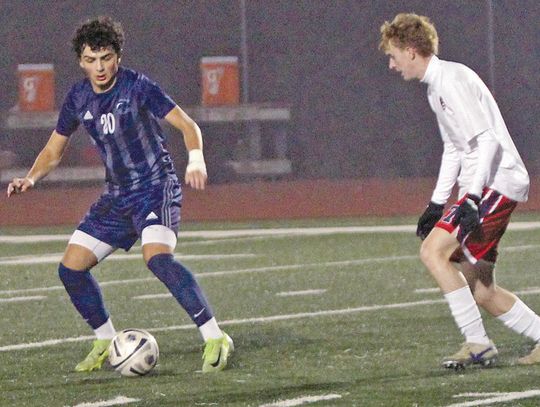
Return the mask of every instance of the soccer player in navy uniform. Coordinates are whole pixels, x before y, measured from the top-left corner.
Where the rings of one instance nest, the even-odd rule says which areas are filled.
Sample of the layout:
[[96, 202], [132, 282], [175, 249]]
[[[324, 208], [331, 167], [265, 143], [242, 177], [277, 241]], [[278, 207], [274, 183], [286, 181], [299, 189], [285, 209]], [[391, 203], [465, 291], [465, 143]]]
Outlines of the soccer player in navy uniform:
[[205, 343], [202, 372], [219, 371], [226, 367], [228, 357], [233, 350], [232, 339], [219, 328], [207, 300], [192, 273], [176, 260], [173, 255], [180, 221], [181, 189], [158, 119], [163, 119], [182, 132], [189, 157], [184, 183], [198, 190], [205, 188], [207, 176], [200, 129], [194, 121], [155, 83], [142, 74], [119, 66], [124, 40], [122, 26], [108, 17], [99, 17], [80, 26], [72, 40], [73, 46], [86, 77], [71, 88], [61, 108], [56, 128], [25, 178], [15, 178], [8, 186], [7, 195], [22, 193], [30, 189], [58, 165], [73, 133], [80, 125], [84, 126], [95, 144], [106, 169], [106, 187], [104, 192], [91, 207], [71, 237], [59, 267], [59, 276], [75, 307], [95, 332], [96, 339], [88, 356], [76, 366], [75, 370], [80, 372], [100, 369], [108, 354], [108, 347], [116, 332], [104, 304], [100, 288], [89, 270], [118, 248], [129, 250], [137, 240], [141, 239], [143, 257], [148, 267], [166, 286], [198, 327]]
[[[416, 79], [426, 84], [429, 104], [436, 116], [444, 147], [438, 179], [430, 201], [418, 223], [417, 234], [423, 241], [420, 252], [421, 259], [438, 284], [446, 299], [453, 317], [465, 340], [458, 352], [443, 359], [443, 367], [460, 368], [471, 364], [490, 365], [498, 354], [496, 347], [487, 335], [479, 309], [479, 305], [509, 328], [535, 341], [537, 345], [529, 355], [518, 359], [519, 364], [540, 363], [540, 317], [515, 295], [497, 284], [494, 276], [498, 244], [518, 203], [527, 200], [529, 188], [529, 175], [509, 133], [495, 99], [478, 75], [463, 64], [438, 59], [438, 36], [434, 26], [427, 17], [409, 13], [400, 13], [390, 22], [382, 24], [380, 48], [389, 56], [389, 68], [399, 72], [404, 80]], [[444, 206], [448, 201], [455, 183], [459, 188], [459, 199], [444, 212]]]

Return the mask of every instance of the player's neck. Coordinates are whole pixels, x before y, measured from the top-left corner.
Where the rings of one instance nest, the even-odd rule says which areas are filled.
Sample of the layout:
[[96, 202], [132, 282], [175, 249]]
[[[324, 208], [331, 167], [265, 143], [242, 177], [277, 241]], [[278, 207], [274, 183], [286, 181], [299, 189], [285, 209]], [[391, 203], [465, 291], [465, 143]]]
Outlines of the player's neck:
[[427, 57], [420, 57], [418, 68], [418, 73], [417, 77], [421, 82], [425, 77], [426, 73], [430, 62], [433, 56], [434, 55], [431, 55]]

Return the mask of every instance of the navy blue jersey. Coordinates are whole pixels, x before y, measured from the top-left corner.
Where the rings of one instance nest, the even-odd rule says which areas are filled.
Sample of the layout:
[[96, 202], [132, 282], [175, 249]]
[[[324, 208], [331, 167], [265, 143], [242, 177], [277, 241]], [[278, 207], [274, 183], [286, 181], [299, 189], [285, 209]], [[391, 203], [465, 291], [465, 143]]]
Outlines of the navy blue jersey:
[[69, 137], [82, 123], [95, 143], [106, 169], [106, 181], [110, 190], [118, 192], [131, 191], [158, 185], [169, 179], [177, 180], [171, 157], [165, 146], [166, 138], [158, 122], [175, 107], [174, 101], [160, 89], [158, 85], [151, 81], [145, 76], [132, 70], [120, 67], [117, 76], [116, 84], [105, 93], [94, 93], [90, 82], [87, 78], [75, 84], [67, 95], [60, 112], [56, 129], [57, 133]]

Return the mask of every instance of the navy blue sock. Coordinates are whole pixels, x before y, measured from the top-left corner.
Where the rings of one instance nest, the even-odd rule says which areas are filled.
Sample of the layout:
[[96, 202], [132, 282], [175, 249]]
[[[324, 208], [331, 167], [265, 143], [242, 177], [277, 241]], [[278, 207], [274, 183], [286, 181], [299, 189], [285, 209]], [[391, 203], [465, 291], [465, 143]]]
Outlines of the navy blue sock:
[[148, 263], [149, 268], [166, 286], [197, 326], [201, 326], [213, 317], [212, 311], [200, 287], [191, 272], [174, 259], [173, 254], [159, 254], [153, 256]]
[[101, 292], [97, 282], [88, 270], [84, 271], [77, 271], [69, 269], [60, 262], [59, 269], [59, 276], [72, 302], [77, 310], [86, 321], [93, 329], [97, 329], [109, 319], [109, 315], [105, 308]]

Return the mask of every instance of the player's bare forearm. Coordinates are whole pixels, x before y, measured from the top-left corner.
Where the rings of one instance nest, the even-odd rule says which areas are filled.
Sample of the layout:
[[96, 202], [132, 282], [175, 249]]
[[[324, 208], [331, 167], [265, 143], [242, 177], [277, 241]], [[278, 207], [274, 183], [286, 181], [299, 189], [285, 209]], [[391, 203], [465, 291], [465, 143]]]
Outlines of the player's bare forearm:
[[184, 141], [189, 154], [189, 160], [185, 175], [185, 183], [195, 189], [200, 190], [204, 189], [207, 181], [207, 174], [203, 151], [203, 144], [202, 135], [199, 127], [180, 107], [176, 106], [164, 117], [168, 122], [183, 133]]
[[23, 178], [14, 178], [9, 184], [7, 190], [7, 196], [9, 197], [13, 194], [25, 192], [34, 186], [36, 182], [44, 177], [59, 165], [69, 139], [53, 131], [52, 135], [46, 145], [38, 155], [33, 165], [26, 176]]
[[199, 127], [179, 106], [175, 106], [165, 117], [165, 120], [173, 126], [182, 132], [187, 151], [190, 151], [194, 149], [198, 149], [202, 150], [203, 146], [202, 135]]

